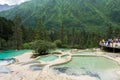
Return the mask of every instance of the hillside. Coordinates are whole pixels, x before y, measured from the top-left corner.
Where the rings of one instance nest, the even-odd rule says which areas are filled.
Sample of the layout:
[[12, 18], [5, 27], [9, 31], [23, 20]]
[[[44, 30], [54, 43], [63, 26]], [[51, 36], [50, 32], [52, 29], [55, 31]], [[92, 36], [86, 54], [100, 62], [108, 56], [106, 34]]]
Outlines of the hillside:
[[118, 26], [120, 23], [120, 0], [31, 0], [33, 1], [26, 2], [12, 9], [5, 11], [1, 12], [0, 15], [1, 16], [5, 17], [9, 19], [13, 19], [13, 17], [17, 14], [18, 14], [22, 17], [24, 25], [28, 26], [32, 26], [32, 27], [36, 26], [37, 21], [40, 17], [41, 18], [43, 22], [46, 26], [47, 28], [56, 27], [60, 27], [61, 25], [61, 24], [67, 28], [70, 27], [84, 28], [83, 27], [88, 31], [93, 32], [93, 31], [98, 32], [105, 31], [107, 24], [111, 23], [113, 27], [118, 27]]
[[0, 5], [0, 12], [6, 10], [10, 9], [15, 7], [17, 5], [12, 5], [12, 6], [5, 4], [4, 5]]

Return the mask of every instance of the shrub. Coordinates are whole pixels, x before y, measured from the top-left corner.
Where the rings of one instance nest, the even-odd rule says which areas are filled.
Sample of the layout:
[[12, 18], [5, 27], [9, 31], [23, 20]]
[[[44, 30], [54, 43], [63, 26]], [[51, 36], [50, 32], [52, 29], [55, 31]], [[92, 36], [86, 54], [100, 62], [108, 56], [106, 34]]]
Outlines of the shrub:
[[57, 47], [61, 48], [62, 46], [62, 41], [61, 40], [57, 40], [53, 42], [55, 43]]
[[7, 47], [7, 43], [4, 39], [0, 38], [0, 50], [8, 48]]
[[30, 48], [30, 43], [24, 43], [22, 46], [23, 49], [30, 49], [31, 47]]
[[51, 49], [53, 49], [57, 46], [56, 45], [50, 42], [42, 40], [39, 40], [32, 43], [32, 49], [35, 50], [36, 53], [40, 55], [44, 55], [49, 53], [47, 52]]

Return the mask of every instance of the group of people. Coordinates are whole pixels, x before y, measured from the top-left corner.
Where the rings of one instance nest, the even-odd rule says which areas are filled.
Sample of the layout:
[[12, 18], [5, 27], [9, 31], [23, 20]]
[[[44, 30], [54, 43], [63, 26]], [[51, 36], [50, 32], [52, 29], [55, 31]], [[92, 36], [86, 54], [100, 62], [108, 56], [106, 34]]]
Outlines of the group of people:
[[102, 39], [99, 43], [100, 45], [112, 47], [120, 47], [120, 39], [118, 38], [113, 38], [115, 39], [110, 39], [106, 40]]

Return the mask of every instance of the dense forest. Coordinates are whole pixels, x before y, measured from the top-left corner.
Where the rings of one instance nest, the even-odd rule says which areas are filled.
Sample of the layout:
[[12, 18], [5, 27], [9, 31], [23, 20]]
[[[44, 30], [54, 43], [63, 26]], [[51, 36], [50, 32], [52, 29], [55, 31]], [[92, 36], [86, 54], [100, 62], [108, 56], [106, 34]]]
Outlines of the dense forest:
[[98, 43], [102, 38], [106, 39], [109, 38], [120, 37], [120, 26], [119, 28], [120, 22], [120, 0], [31, 0], [15, 7], [15, 8], [5, 11], [1, 12], [0, 15], [0, 49], [13, 49], [30, 48], [30, 43], [34, 42], [38, 40], [47, 41], [51, 42], [57, 45], [57, 47], [68, 48], [78, 48], [82, 49], [87, 48], [98, 47]]
[[94, 32], [88, 32], [83, 29], [82, 30], [78, 28], [73, 27], [68, 29], [66, 29], [62, 24], [60, 28], [56, 29], [54, 28], [47, 30], [41, 19], [38, 20], [36, 28], [29, 27], [25, 27], [22, 23], [22, 21], [21, 17], [17, 15], [12, 21], [10, 20], [8, 20], [2, 17], [0, 17], [0, 49], [15, 49], [28, 48], [30, 47], [26, 45], [28, 44], [35, 41], [40, 40], [49, 41], [54, 43], [58, 46], [56, 47], [69, 48], [81, 48], [79, 49], [87, 48], [98, 47], [98, 43], [100, 39], [105, 38], [110, 38], [119, 37], [120, 35], [120, 29], [118, 28], [113, 28], [111, 24], [108, 24], [107, 34], [98, 34]]

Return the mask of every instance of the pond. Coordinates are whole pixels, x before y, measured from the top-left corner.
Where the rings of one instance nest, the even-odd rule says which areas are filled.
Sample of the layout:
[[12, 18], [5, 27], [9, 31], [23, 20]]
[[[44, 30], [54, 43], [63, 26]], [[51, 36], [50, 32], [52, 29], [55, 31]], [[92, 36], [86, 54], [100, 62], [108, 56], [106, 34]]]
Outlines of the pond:
[[116, 70], [119, 69], [120, 69], [120, 65], [119, 67], [118, 63], [104, 57], [87, 56], [86, 56], [73, 56], [71, 61], [67, 63], [52, 67], [54, 71], [56, 71], [58, 73], [65, 73], [69, 75], [73, 75], [77, 76], [84, 75], [88, 75], [92, 77], [95, 77], [99, 80], [117, 80], [116, 77], [117, 79], [117, 75], [115, 73]]
[[39, 61], [49, 62], [52, 61], [56, 60], [58, 57], [59, 56], [53, 55], [48, 55], [46, 56], [41, 56], [38, 58], [36, 59]]
[[26, 52], [33, 51], [31, 50], [8, 50], [0, 52], [0, 59], [5, 59], [12, 58], [19, 55], [24, 54]]

